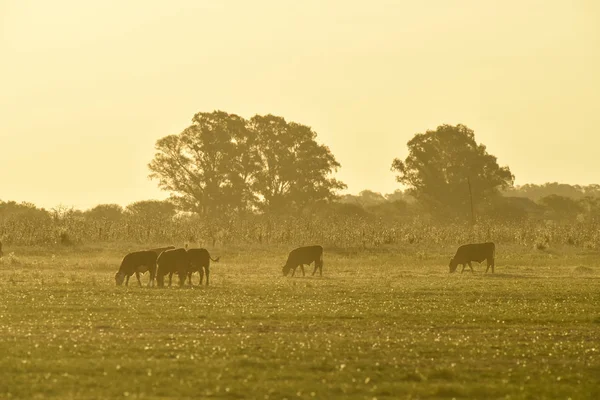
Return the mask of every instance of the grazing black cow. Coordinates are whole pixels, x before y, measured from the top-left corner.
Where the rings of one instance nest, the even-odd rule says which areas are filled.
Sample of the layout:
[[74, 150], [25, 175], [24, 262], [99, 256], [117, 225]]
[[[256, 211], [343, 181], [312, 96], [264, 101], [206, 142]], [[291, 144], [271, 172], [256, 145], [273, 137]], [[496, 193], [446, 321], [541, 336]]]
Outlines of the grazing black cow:
[[467, 264], [473, 273], [473, 269], [471, 263], [473, 261], [480, 263], [487, 259], [487, 263], [486, 274], [491, 266], [492, 273], [494, 273], [495, 259], [495, 244], [491, 242], [486, 243], [470, 244], [464, 245], [459, 247], [454, 257], [450, 261], [449, 267], [450, 273], [455, 272], [459, 264], [462, 264], [461, 274], [463, 272]]
[[115, 276], [116, 285], [121, 286], [126, 277], [125, 285], [128, 286], [128, 282], [131, 275], [135, 273], [140, 287], [142, 286], [140, 279], [140, 273], [150, 272], [150, 280], [148, 286], [154, 283], [156, 272], [156, 268], [157, 254], [152, 251], [138, 251], [127, 254], [123, 259], [119, 269]]
[[322, 246], [316, 245], [312, 246], [300, 247], [295, 249], [290, 252], [286, 263], [283, 267], [283, 275], [286, 276], [292, 269], [292, 277], [294, 276], [296, 268], [300, 266], [302, 270], [303, 276], [305, 276], [304, 264], [310, 265], [314, 260], [315, 266], [312, 276], [316, 273], [318, 268], [322, 277], [323, 257], [323, 250]]
[[201, 248], [196, 249], [189, 249], [187, 250], [189, 262], [189, 265], [187, 274], [190, 286], [192, 283], [191, 279], [193, 272], [199, 272], [200, 278], [199, 285], [203, 284], [202, 283], [204, 274], [206, 275], [206, 285], [209, 286], [210, 261], [218, 262], [221, 258], [212, 259], [207, 249]]
[[158, 287], [164, 287], [164, 279], [165, 275], [169, 274], [169, 286], [171, 286], [173, 273], [177, 273], [179, 277], [179, 285], [182, 286], [185, 281], [186, 276], [189, 266], [189, 261], [187, 251], [183, 248], [178, 248], [164, 251], [158, 256], [157, 263], [158, 266], [156, 278]]

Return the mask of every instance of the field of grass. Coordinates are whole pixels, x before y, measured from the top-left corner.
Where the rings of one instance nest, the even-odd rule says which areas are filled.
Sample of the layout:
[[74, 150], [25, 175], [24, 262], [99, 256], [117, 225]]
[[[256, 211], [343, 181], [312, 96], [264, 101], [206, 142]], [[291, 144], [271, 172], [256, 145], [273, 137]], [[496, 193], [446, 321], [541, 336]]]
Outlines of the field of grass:
[[73, 399], [194, 399], [198, 398], [257, 399], [422, 399], [427, 398], [600, 399], [600, 254], [571, 248], [551, 251], [498, 246], [496, 274], [484, 274], [485, 266], [474, 264], [475, 273], [449, 274], [447, 263], [455, 248], [428, 249], [415, 247], [362, 251], [326, 249], [323, 278], [311, 276], [312, 266], [305, 277], [283, 278], [280, 270], [290, 248], [219, 248], [210, 251], [222, 261], [211, 266], [211, 287], [155, 289], [138, 287], [134, 276], [128, 288], [114, 286], [114, 274], [123, 255], [142, 246], [97, 245], [74, 248], [6, 248], [0, 264], [0, 399], [25, 399], [48, 398]]

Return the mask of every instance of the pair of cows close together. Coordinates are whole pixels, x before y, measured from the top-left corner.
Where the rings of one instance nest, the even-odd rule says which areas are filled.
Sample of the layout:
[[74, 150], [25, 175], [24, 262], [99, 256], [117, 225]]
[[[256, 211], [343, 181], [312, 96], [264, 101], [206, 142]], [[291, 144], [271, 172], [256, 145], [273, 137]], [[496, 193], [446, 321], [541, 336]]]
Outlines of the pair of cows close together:
[[124, 280], [127, 286], [130, 277], [135, 274], [141, 288], [140, 273], [150, 272], [150, 280], [148, 286], [153, 285], [155, 278], [159, 287], [164, 287], [164, 280], [166, 275], [169, 275], [169, 286], [171, 286], [173, 273], [179, 275], [179, 285], [182, 286], [187, 278], [191, 286], [191, 278], [193, 273], [198, 272], [200, 276], [200, 286], [202, 283], [204, 275], [206, 275], [206, 285], [209, 285], [210, 261], [218, 262], [220, 258], [212, 259], [208, 251], [202, 248], [192, 249], [176, 248], [172, 246], [167, 247], [129, 253], [125, 256], [115, 277], [116, 285], [121, 286]]

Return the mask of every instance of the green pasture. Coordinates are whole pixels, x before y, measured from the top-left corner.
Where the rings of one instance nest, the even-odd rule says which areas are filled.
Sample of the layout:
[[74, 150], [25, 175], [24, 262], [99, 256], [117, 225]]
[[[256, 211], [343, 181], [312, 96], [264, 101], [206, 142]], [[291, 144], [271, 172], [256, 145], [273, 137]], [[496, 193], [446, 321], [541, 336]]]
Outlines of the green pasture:
[[485, 265], [474, 264], [475, 272], [448, 274], [448, 262], [456, 247], [432, 248], [413, 246], [378, 249], [325, 249], [324, 277], [311, 277], [312, 266], [306, 269], [307, 277], [282, 277], [280, 271], [290, 247], [218, 248], [209, 250], [222, 261], [211, 265], [211, 287], [139, 288], [134, 277], [128, 287], [115, 287], [113, 278], [123, 254], [146, 246], [96, 245], [64, 248], [6, 247], [0, 266], [0, 399], [244, 399], [460, 399], [600, 399], [600, 253], [570, 247], [540, 251], [530, 248], [497, 246], [496, 274], [484, 274]]

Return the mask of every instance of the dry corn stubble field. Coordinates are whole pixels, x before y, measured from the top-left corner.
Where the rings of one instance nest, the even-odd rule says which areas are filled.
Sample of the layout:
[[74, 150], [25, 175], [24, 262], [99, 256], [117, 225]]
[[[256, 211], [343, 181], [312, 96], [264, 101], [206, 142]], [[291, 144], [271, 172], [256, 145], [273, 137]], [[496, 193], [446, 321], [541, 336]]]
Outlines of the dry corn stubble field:
[[124, 253], [144, 246], [95, 245], [66, 248], [5, 248], [5, 257], [0, 260], [0, 398], [112, 399], [117, 398], [154, 399], [218, 398], [297, 399], [304, 398], [391, 399], [443, 398], [600, 399], [600, 254], [571, 248], [543, 251], [514, 246], [498, 246], [496, 274], [484, 274], [485, 265], [474, 264], [475, 273], [449, 274], [447, 264], [455, 248], [400, 247], [376, 250], [325, 249], [324, 277], [311, 277], [312, 267], [306, 269], [307, 277], [284, 278], [280, 272], [290, 247], [214, 248], [210, 253], [223, 259], [211, 265], [211, 287], [139, 288], [133, 276], [129, 287], [115, 287], [113, 278]]

